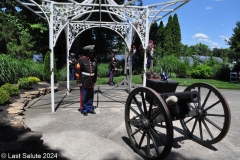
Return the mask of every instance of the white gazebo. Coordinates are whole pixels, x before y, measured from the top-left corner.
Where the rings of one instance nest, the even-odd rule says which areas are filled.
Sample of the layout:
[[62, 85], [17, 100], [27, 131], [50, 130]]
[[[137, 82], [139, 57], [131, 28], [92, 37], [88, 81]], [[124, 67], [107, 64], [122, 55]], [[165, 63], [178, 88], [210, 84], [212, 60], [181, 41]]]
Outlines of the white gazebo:
[[[130, 52], [132, 43], [132, 36], [135, 32], [139, 37], [141, 41], [144, 51], [144, 64], [146, 64], [146, 52], [148, 48], [149, 40], [149, 36], [151, 24], [160, 20], [185, 4], [191, 0], [172, 0], [168, 2], [161, 2], [156, 4], [144, 6], [132, 6], [131, 4], [137, 0], [127, 1], [123, 4], [119, 5], [113, 0], [85, 0], [81, 3], [79, 3], [74, 0], [68, 0], [68, 2], [56, 2], [48, 0], [42, 0], [40, 5], [34, 1], [36, 0], [15, 0], [24, 6], [31, 11], [47, 21], [49, 26], [49, 47], [51, 51], [50, 62], [51, 60], [51, 106], [52, 112], [55, 112], [54, 99], [54, 47], [61, 32], [64, 31], [66, 36], [67, 55], [66, 62], [67, 66], [69, 64], [69, 52], [73, 43], [77, 36], [86, 30], [92, 28], [98, 27], [102, 27], [110, 29], [114, 31], [120, 35], [124, 40], [127, 46], [129, 52]], [[97, 12], [101, 15], [98, 21], [90, 21], [91, 14]], [[107, 13], [110, 17], [111, 21], [108, 22], [102, 21], [102, 13]], [[69, 93], [70, 89], [69, 76], [67, 76], [67, 92]], [[147, 75], [143, 74], [143, 86], [146, 86], [146, 76]], [[144, 65], [143, 73], [145, 73], [146, 69], [146, 65]], [[67, 67], [67, 75], [69, 75], [69, 68]], [[78, 19], [83, 19], [84, 20], [79, 21]], [[82, 18], [86, 16], [85, 20]], [[131, 78], [129, 83], [131, 84]], [[131, 85], [129, 86], [131, 90]], [[131, 64], [130, 69], [131, 71]]]

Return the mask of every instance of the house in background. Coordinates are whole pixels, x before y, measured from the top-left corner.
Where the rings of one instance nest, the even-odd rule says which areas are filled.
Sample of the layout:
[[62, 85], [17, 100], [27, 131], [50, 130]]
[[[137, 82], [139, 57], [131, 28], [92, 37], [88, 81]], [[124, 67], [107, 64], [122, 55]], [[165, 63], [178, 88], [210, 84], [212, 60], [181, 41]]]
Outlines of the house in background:
[[[200, 60], [198, 61], [201, 63], [203, 63], [207, 61], [211, 58], [210, 56], [206, 56], [194, 55], [195, 58]], [[190, 65], [193, 65], [194, 64], [194, 60], [193, 57], [185, 57], [181, 56], [180, 59], [183, 61], [188, 61]], [[211, 57], [214, 59], [218, 61], [219, 62], [223, 62], [222, 58], [218, 57]]]

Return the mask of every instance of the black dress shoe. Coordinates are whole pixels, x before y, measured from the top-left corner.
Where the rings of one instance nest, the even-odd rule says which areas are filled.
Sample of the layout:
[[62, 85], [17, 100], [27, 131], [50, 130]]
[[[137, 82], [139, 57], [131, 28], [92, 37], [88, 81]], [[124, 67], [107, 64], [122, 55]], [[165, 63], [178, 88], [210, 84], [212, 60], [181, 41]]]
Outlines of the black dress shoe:
[[88, 116], [88, 113], [81, 113], [85, 116]]
[[78, 109], [79, 112], [81, 112], [81, 109]]
[[87, 112], [91, 114], [96, 114], [96, 112], [94, 111], [90, 111], [92, 112]]

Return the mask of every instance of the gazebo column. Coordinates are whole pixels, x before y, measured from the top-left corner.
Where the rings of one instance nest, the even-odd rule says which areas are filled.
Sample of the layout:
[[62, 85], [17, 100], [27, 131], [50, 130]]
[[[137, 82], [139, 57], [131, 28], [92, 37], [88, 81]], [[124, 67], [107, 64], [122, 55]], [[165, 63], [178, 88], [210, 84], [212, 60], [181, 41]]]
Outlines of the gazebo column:
[[131, 92], [132, 86], [132, 53], [133, 52], [129, 51], [129, 62], [130, 60], [129, 65], [129, 89]]
[[146, 53], [147, 55], [147, 49], [144, 49], [144, 64], [143, 77], [143, 87], [146, 87], [146, 70], [147, 58]]
[[146, 27], [145, 30], [145, 38], [144, 53], [144, 67], [143, 82], [143, 87], [146, 87], [146, 70], [147, 66], [146, 68], [147, 64], [147, 52], [149, 44], [149, 38], [151, 23], [150, 26], [148, 25], [149, 21], [148, 19], [149, 13], [149, 9], [146, 10], [146, 16], [147, 14], [145, 24]]
[[49, 44], [51, 52], [50, 57], [50, 62], [51, 78], [51, 106], [52, 112], [55, 112], [55, 101], [54, 97], [55, 99], [54, 92], [54, 44], [53, 44], [54, 42], [53, 37], [54, 39], [54, 35], [53, 31], [54, 33], [53, 29], [54, 31], [53, 27], [54, 29], [53, 22], [53, 15], [54, 17], [53, 10], [53, 3], [51, 3], [50, 6], [50, 10], [51, 14], [50, 14], [49, 31]]
[[69, 94], [71, 90], [70, 85], [70, 75], [69, 77], [70, 73], [70, 71], [69, 67], [70, 69], [69, 65], [70, 63], [69, 58], [70, 60], [69, 52], [70, 48], [69, 47], [69, 23], [68, 26], [67, 24], [65, 28], [64, 28], [66, 40], [66, 60], [67, 74], [66, 72], [67, 76], [67, 94]]

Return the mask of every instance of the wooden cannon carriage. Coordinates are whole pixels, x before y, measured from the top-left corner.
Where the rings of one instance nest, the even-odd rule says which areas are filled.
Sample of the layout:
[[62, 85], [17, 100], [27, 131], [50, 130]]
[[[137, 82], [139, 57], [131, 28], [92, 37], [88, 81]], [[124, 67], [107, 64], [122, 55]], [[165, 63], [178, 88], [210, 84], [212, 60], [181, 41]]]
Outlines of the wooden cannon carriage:
[[125, 111], [125, 122], [128, 135], [133, 148], [139, 155], [145, 159], [163, 159], [167, 157], [171, 151], [174, 139], [173, 121], [179, 120], [183, 129], [188, 137], [194, 141], [203, 145], [207, 145], [216, 143], [222, 140], [226, 135], [229, 129], [231, 120], [231, 115], [228, 103], [218, 89], [213, 86], [206, 83], [198, 83], [190, 85], [182, 92], [175, 92], [175, 91], [179, 83], [172, 81], [167, 81], [148, 79], [146, 85], [148, 87], [140, 87], [133, 89], [126, 100]]

